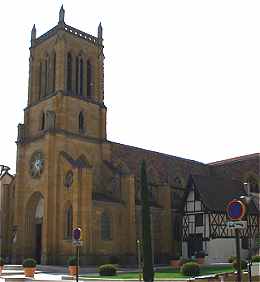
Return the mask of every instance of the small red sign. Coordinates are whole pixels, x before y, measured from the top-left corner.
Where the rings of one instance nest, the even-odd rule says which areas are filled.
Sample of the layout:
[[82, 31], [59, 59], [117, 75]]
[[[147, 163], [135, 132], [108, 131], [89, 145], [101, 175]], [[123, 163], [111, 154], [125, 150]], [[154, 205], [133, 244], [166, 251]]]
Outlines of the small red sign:
[[230, 201], [227, 206], [227, 214], [230, 220], [236, 221], [237, 220], [241, 220], [244, 216], [246, 212], [246, 208], [245, 204], [242, 201], [235, 199], [231, 201]]

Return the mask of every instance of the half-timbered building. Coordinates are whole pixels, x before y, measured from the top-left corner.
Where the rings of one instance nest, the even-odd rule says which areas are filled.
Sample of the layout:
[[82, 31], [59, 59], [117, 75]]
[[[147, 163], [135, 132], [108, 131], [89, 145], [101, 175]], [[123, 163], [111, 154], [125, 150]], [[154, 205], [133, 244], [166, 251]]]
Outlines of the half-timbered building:
[[[193, 257], [199, 252], [204, 252], [206, 256], [206, 261], [223, 261], [235, 254], [235, 231], [225, 226], [228, 220], [226, 212], [227, 205], [230, 201], [247, 195], [242, 182], [228, 178], [209, 176], [193, 175], [189, 178], [183, 211], [182, 245], [183, 257]], [[242, 258], [248, 255], [249, 248], [253, 254], [256, 250], [254, 237], [259, 233], [259, 213], [253, 201], [248, 204], [247, 213], [243, 219], [247, 224], [247, 229], [240, 229], [241, 251]]]

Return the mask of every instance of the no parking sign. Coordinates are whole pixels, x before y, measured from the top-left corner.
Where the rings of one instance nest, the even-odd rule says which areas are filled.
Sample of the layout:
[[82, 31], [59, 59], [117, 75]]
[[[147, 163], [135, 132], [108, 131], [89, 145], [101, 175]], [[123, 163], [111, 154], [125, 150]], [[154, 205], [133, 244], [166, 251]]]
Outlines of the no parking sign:
[[238, 221], [242, 219], [244, 216], [246, 212], [246, 207], [244, 203], [240, 200], [234, 199], [228, 203], [227, 208], [227, 214], [230, 220], [234, 221]]

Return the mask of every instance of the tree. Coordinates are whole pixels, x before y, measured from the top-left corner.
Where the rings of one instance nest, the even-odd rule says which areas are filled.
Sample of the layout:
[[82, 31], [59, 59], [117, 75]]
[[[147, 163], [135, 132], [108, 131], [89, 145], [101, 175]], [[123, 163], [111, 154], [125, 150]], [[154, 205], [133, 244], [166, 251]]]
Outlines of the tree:
[[151, 223], [150, 214], [149, 195], [149, 191], [146, 172], [146, 166], [145, 161], [142, 161], [141, 168], [141, 189], [142, 211], [142, 231], [143, 245], [142, 243], [143, 249], [143, 277], [144, 281], [153, 281], [154, 277], [153, 265], [152, 258], [151, 234]]

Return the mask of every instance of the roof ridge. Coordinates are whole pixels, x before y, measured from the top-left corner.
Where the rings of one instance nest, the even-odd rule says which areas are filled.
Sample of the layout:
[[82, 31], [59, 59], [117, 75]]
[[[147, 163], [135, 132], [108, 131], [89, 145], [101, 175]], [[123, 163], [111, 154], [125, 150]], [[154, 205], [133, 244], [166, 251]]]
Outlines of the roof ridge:
[[138, 147], [132, 145], [128, 145], [116, 142], [110, 141], [109, 141], [110, 143], [118, 145], [126, 146], [133, 149], [138, 150], [147, 151], [145, 152], [154, 153], [160, 155], [162, 155], [170, 159], [173, 158], [190, 162], [191, 163], [195, 163], [207, 166], [208, 165], [204, 163], [199, 161], [194, 160], [181, 157], [160, 152], [147, 149]]
[[210, 166], [216, 165], [220, 165], [232, 162], [236, 162], [241, 161], [248, 159], [254, 158], [255, 157], [259, 157], [260, 155], [260, 153], [252, 153], [254, 154], [250, 154], [234, 157], [218, 161], [207, 163], [207, 165], [212, 165]]

